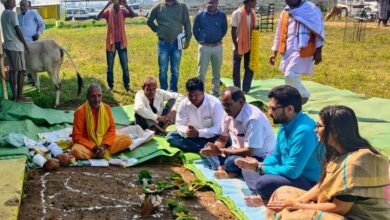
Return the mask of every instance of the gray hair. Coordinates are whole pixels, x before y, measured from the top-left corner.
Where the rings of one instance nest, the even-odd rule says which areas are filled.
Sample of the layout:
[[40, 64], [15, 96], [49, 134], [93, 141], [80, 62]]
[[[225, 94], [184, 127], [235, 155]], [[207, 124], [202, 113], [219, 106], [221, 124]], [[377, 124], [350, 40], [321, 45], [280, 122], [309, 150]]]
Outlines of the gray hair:
[[100, 84], [96, 83], [92, 83], [88, 86], [87, 93], [87, 98], [89, 96], [90, 92], [93, 88], [96, 88], [100, 90], [101, 92], [102, 90]]

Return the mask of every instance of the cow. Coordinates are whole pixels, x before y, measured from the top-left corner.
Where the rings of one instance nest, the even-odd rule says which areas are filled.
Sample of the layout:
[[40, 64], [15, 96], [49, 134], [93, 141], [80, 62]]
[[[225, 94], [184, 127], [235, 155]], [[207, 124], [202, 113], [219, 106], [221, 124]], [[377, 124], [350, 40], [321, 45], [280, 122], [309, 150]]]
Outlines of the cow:
[[59, 103], [61, 86], [61, 81], [59, 75], [61, 66], [64, 58], [64, 53], [68, 56], [74, 67], [77, 75], [77, 80], [78, 88], [77, 95], [81, 94], [81, 89], [83, 86], [83, 81], [80, 74], [77, 69], [76, 65], [71, 57], [67, 51], [52, 40], [45, 39], [32, 42], [28, 44], [29, 50], [25, 55], [26, 67], [26, 71], [31, 73], [35, 82], [36, 87], [39, 92], [40, 86], [38, 73], [43, 72], [48, 72], [52, 81], [54, 84], [56, 91], [55, 107], [58, 107]]

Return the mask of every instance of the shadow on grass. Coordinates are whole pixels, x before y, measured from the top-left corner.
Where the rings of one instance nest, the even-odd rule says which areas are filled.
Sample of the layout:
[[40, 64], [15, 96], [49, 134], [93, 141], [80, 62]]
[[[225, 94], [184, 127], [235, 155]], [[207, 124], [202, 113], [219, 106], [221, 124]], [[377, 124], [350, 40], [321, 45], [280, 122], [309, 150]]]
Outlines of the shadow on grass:
[[[77, 96], [77, 80], [75, 76], [74, 78], [66, 79], [61, 80], [61, 89], [60, 104], [58, 109], [65, 110], [73, 110], [86, 101], [86, 91], [88, 87], [91, 83], [96, 83], [100, 84], [102, 89], [103, 95], [103, 101], [111, 106], [119, 106], [118, 102], [116, 101], [112, 92], [108, 92], [106, 86], [104, 82], [95, 78], [89, 77], [83, 77], [84, 85], [79, 96]], [[34, 104], [43, 108], [53, 108], [55, 103], [55, 89], [54, 85], [49, 77], [41, 74], [40, 78], [41, 86], [40, 91], [37, 90], [35, 86], [25, 86], [24, 90], [24, 94], [27, 96], [32, 97]]]
[[[121, 125], [126, 125], [131, 124], [134, 120], [132, 106], [120, 107], [119, 106], [119, 102], [116, 101], [114, 93], [124, 93], [124, 91], [108, 91], [108, 89], [105, 82], [91, 77], [83, 77], [84, 85], [82, 89], [81, 94], [77, 97], [77, 82], [76, 77], [68, 79], [61, 80], [61, 87], [60, 104], [57, 109], [62, 110], [74, 110], [86, 101], [86, 91], [88, 87], [91, 83], [96, 83], [100, 84], [102, 88], [103, 96], [102, 101], [111, 106], [117, 106], [112, 109], [116, 122]], [[55, 100], [55, 89], [53, 84], [50, 78], [45, 75], [40, 75], [41, 88], [39, 92], [35, 87], [29, 86], [25, 86], [25, 95], [31, 97], [36, 105], [43, 108], [54, 108]]]

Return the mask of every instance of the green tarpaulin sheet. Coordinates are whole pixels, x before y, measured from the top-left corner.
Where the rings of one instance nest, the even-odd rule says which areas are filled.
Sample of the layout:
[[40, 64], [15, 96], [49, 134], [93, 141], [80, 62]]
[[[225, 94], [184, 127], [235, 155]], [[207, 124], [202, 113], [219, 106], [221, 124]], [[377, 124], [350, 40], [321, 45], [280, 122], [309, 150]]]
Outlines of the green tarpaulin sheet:
[[[38, 133], [42, 133], [59, 130], [72, 126], [73, 120], [73, 111], [65, 111], [41, 108], [31, 103], [20, 103], [4, 100], [1, 102], [0, 123], [0, 136], [12, 133], [25, 135], [31, 139], [38, 140]], [[128, 151], [122, 154], [129, 158], [133, 157], [138, 159], [138, 164], [158, 156], [172, 156], [178, 152], [178, 149], [170, 147], [163, 137], [157, 137], [132, 152]], [[112, 110], [117, 126], [132, 124], [134, 112], [131, 104], [126, 106], [113, 107]], [[6, 159], [10, 157], [10, 155], [24, 155], [10, 146], [0, 148], [0, 158]], [[28, 153], [28, 149], [24, 148], [23, 149]]]
[[180, 151], [179, 149], [171, 147], [164, 137], [156, 136], [152, 139], [152, 140], [144, 144], [140, 147], [132, 151], [126, 151], [120, 154], [115, 156], [116, 157], [120, 157], [121, 155], [125, 156], [129, 158], [135, 158], [138, 160], [137, 164], [141, 163], [158, 156], [172, 156], [176, 154], [176, 153]]
[[0, 160], [18, 159], [21, 158], [27, 158], [29, 152], [27, 147], [16, 148], [14, 147], [0, 147]]
[[[302, 109], [307, 113], [316, 121], [318, 118], [318, 114], [322, 108], [328, 105], [344, 105], [353, 109], [358, 117], [360, 132], [363, 137], [369, 140], [372, 145], [382, 151], [386, 155], [390, 158], [390, 99], [374, 98], [367, 97], [361, 94], [357, 94], [350, 91], [337, 89], [332, 87], [309, 81], [303, 81], [303, 85], [310, 91], [311, 95], [309, 102]], [[269, 90], [277, 86], [284, 84], [284, 79], [270, 79], [268, 80], [253, 80], [251, 91], [246, 97], [248, 102], [260, 101], [267, 103]], [[233, 84], [231, 79], [223, 78], [222, 81], [225, 85], [230, 86]]]
[[[28, 119], [32, 120], [36, 124], [40, 124], [51, 125], [67, 123], [72, 124], [74, 111], [68, 111], [49, 109], [45, 109], [38, 106], [32, 103], [17, 103], [12, 101], [4, 100], [0, 103], [2, 109], [0, 112], [0, 120], [7, 121], [15, 121], [19, 120]], [[131, 124], [134, 120], [134, 112], [131, 104], [126, 106], [118, 106], [112, 108], [113, 115], [115, 119], [115, 123], [118, 125], [127, 125]]]

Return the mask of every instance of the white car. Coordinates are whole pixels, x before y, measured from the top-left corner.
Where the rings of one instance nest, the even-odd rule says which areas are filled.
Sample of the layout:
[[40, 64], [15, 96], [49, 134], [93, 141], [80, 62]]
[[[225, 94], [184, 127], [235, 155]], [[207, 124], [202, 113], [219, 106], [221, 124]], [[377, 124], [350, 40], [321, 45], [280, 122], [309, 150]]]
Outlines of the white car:
[[86, 10], [88, 10], [89, 14], [90, 17], [94, 19], [96, 19], [99, 12], [97, 9], [90, 7], [85, 7]]
[[128, 4], [136, 15], [139, 16], [147, 17], [149, 14], [150, 10], [147, 10], [143, 9], [141, 5], [137, 3], [133, 4], [129, 4], [131, 3]]
[[337, 6], [341, 8], [342, 8], [342, 16], [353, 15], [357, 15], [359, 11], [363, 10], [368, 14], [369, 14], [373, 15], [377, 13], [378, 9], [376, 0], [338, 0], [338, 2]]
[[96, 19], [97, 13], [92, 13], [91, 11], [90, 13], [91, 7], [89, 11], [88, 8], [67, 8], [65, 12], [65, 19], [66, 21], [73, 20], [83, 20], [92, 19]]

